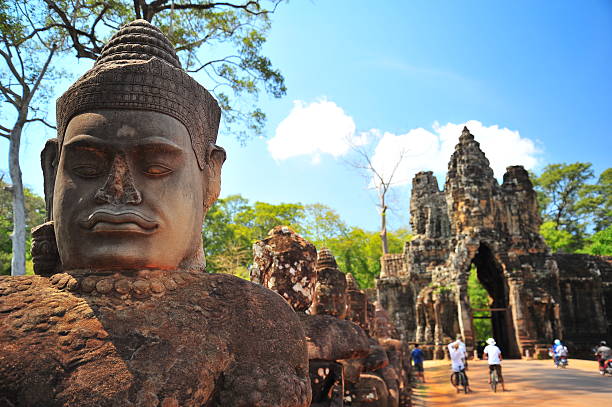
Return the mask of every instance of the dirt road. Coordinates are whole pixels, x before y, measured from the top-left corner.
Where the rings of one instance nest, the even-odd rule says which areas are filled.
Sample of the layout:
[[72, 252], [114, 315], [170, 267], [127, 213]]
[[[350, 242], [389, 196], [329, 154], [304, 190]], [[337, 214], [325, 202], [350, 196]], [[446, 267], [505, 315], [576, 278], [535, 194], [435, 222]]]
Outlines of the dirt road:
[[426, 384], [419, 384], [415, 391], [415, 407], [463, 406], [476, 407], [503, 406], [521, 406], [536, 407], [540, 406], [565, 407], [612, 407], [612, 376], [601, 377], [597, 371], [596, 361], [570, 360], [568, 369], [555, 369], [551, 361], [504, 360], [503, 365], [503, 373], [508, 391], [493, 393], [487, 383], [488, 368], [485, 361], [469, 361], [468, 375], [473, 392], [469, 394], [457, 394], [450, 384], [450, 366], [448, 361], [425, 361]]

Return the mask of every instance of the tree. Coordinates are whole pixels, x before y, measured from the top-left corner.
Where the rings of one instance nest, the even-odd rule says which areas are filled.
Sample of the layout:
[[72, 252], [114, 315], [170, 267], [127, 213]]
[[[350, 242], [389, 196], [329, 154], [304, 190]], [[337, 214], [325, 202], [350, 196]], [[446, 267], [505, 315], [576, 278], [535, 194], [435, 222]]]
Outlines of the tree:
[[612, 226], [610, 226], [605, 229], [597, 232], [588, 238], [587, 239], [587, 244], [584, 249], [583, 249], [578, 252], [587, 254], [605, 256], [612, 256]]
[[[12, 195], [10, 191], [10, 186], [3, 181], [0, 176], [0, 275], [6, 275], [11, 274], [12, 244], [9, 237], [10, 233], [13, 229], [13, 216]], [[24, 188], [25, 208], [25, 220], [24, 233], [26, 237], [26, 248], [31, 245], [30, 229], [35, 226], [44, 222], [45, 216], [45, 204], [44, 199], [36, 195], [27, 188]], [[29, 249], [26, 253], [26, 271], [31, 269], [31, 259]]]
[[612, 226], [612, 168], [607, 169], [601, 173], [596, 183], [592, 184], [587, 182], [593, 178], [593, 172], [590, 163], [582, 163], [578, 162], [571, 164], [553, 164], [546, 166], [540, 176], [530, 175], [537, 194], [542, 217], [544, 222], [539, 230], [549, 246], [555, 251], [574, 252], [581, 249], [585, 244], [590, 245], [588, 235], [590, 231], [600, 232]]
[[[470, 305], [472, 309], [486, 309], [490, 308], [492, 301], [487, 291], [478, 279], [477, 270], [476, 268], [472, 263], [468, 280], [468, 294]], [[474, 320], [473, 322], [475, 334], [475, 341], [483, 341], [492, 336], [491, 311], [473, 311], [474, 315]]]
[[573, 245], [567, 249], [575, 250], [581, 247], [586, 227], [585, 211], [581, 210], [582, 205], [581, 200], [587, 189], [587, 181], [593, 177], [593, 173], [590, 163], [577, 162], [572, 164], [551, 164], [546, 166], [538, 178], [534, 180], [534, 186], [538, 194], [539, 203], [545, 223], [549, 222], [547, 227], [552, 226], [555, 231], [566, 231], [574, 236]]
[[166, 34], [174, 46], [186, 70], [193, 73], [201, 72], [203, 84], [214, 94], [224, 113], [225, 129], [234, 133], [237, 139], [243, 142], [250, 137], [262, 134], [266, 118], [265, 114], [257, 106], [257, 97], [262, 89], [276, 98], [282, 97], [286, 92], [284, 78], [278, 70], [274, 69], [270, 60], [261, 54], [270, 26], [270, 16], [282, 0], [196, 1], [176, 2], [172, 0], [156, 0], [149, 2], [145, 0], [113, 0], [109, 1], [81, 0], [74, 8], [72, 2], [64, 0], [44, 0], [51, 12], [48, 27], [60, 28], [67, 33], [78, 58], [94, 59], [99, 56], [108, 37], [122, 25], [136, 18], [141, 18], [153, 23]]
[[50, 82], [57, 77], [50, 68], [51, 60], [62, 43], [62, 35], [55, 29], [42, 30], [45, 24], [46, 14], [40, 3], [33, 1], [4, 1], [0, 2], [0, 53], [2, 65], [0, 69], [0, 91], [4, 102], [13, 109], [12, 115], [3, 117], [0, 127], [0, 135], [9, 140], [9, 172], [12, 186], [8, 187], [12, 195], [12, 254], [11, 271], [13, 275], [25, 275], [26, 214], [24, 189], [19, 159], [19, 154], [22, 136], [26, 124], [37, 121], [51, 127], [47, 122], [45, 106], [51, 91]]
[[365, 177], [371, 188], [375, 189], [377, 193], [377, 207], [380, 213], [381, 225], [379, 234], [381, 241], [383, 254], [389, 253], [388, 235], [387, 226], [388, 194], [395, 184], [397, 171], [405, 156], [405, 151], [402, 149], [397, 151], [397, 155], [392, 163], [385, 163], [385, 167], [374, 164], [372, 151], [365, 145], [358, 145], [349, 141], [352, 150], [356, 158], [353, 160], [345, 161], [349, 166], [361, 172]]
[[247, 266], [252, 262], [252, 245], [255, 241], [265, 238], [269, 230], [278, 225], [286, 225], [300, 231], [299, 223], [303, 217], [303, 206], [299, 204], [282, 204], [275, 205], [262, 202], [257, 202], [250, 204], [248, 200], [239, 195], [232, 195], [217, 201], [210, 209], [203, 226], [203, 238], [208, 270], [214, 272], [223, 272], [248, 278]]
[[[204, 250], [207, 257], [207, 269], [212, 272], [222, 272], [236, 275], [246, 278], [248, 266], [252, 263], [252, 245], [255, 241], [265, 238], [269, 230], [278, 225], [287, 225], [313, 243], [317, 248], [328, 247], [335, 256], [341, 271], [353, 274], [362, 288], [372, 288], [380, 271], [380, 259], [382, 252], [378, 233], [366, 231], [360, 228], [347, 226], [337, 212], [322, 204], [303, 205], [299, 204], [272, 204], [260, 202], [251, 203], [240, 195], [233, 195], [215, 202], [207, 215], [203, 229]], [[399, 253], [410, 236], [406, 230], [388, 231], [389, 249]]]
[[586, 186], [581, 192], [581, 198], [577, 205], [578, 211], [591, 219], [593, 229], [597, 232], [602, 231], [612, 226], [612, 168], [609, 168], [601, 173], [596, 184]]
[[581, 243], [578, 236], [576, 236], [569, 232], [558, 228], [555, 222], [551, 221], [547, 221], [542, 224], [540, 228], [540, 233], [550, 248], [555, 252], [561, 251], [562, 252], [573, 252]]

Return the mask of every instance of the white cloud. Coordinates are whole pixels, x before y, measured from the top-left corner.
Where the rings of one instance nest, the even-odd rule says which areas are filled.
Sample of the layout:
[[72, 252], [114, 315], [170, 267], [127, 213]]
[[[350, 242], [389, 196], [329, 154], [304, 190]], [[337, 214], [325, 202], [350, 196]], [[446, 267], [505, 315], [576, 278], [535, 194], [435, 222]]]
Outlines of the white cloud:
[[502, 128], [497, 125], [487, 126], [476, 120], [456, 124], [452, 123], [441, 125], [437, 122], [433, 123], [432, 129], [416, 128], [400, 135], [375, 129], [356, 134], [356, 126], [352, 117], [346, 114], [342, 108], [326, 98], [312, 103], [296, 100], [290, 114], [277, 126], [275, 134], [268, 142], [268, 150], [274, 159], [281, 160], [299, 156], [309, 156], [313, 165], [319, 164], [324, 153], [336, 157], [347, 155], [351, 149], [351, 145], [360, 146], [372, 143], [372, 161], [375, 168], [387, 179], [397, 162], [400, 152], [405, 157], [395, 173], [394, 180], [395, 185], [409, 184], [417, 172], [430, 170], [444, 178], [448, 163], [464, 126], [468, 127], [488, 159], [496, 177], [500, 180], [508, 165], [522, 165], [529, 170], [537, 165], [539, 151], [532, 140], [522, 137], [518, 131]]
[[354, 120], [341, 108], [333, 102], [325, 99], [310, 104], [297, 100], [288, 116], [277, 126], [275, 134], [268, 142], [268, 150], [274, 159], [281, 160], [303, 155], [312, 156], [312, 164], [320, 163], [321, 154], [329, 154], [335, 157], [344, 156], [350, 149], [351, 142], [359, 146], [365, 142], [363, 138], [355, 135], [356, 126]]
[[413, 129], [404, 134], [398, 135], [390, 133], [384, 133], [376, 146], [372, 160], [375, 167], [380, 169], [384, 177], [388, 177], [391, 173], [400, 153], [403, 152], [405, 157], [398, 168], [394, 177], [396, 186], [409, 183], [417, 172], [430, 170], [439, 175], [445, 175], [448, 163], [463, 128], [467, 126], [481, 146], [497, 178], [501, 179], [508, 165], [523, 165], [527, 170], [537, 165], [539, 151], [532, 140], [521, 137], [518, 131], [502, 128], [496, 125], [484, 126], [480, 121], [472, 120], [465, 123], [456, 124], [450, 123], [443, 125], [434, 122], [432, 131], [421, 128]]

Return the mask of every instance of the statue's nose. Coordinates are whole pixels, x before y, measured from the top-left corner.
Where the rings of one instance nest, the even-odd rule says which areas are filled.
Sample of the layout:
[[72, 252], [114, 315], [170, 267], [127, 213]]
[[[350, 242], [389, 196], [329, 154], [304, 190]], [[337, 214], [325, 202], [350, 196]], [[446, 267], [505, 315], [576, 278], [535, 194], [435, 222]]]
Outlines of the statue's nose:
[[109, 174], [104, 186], [97, 191], [95, 195], [95, 200], [99, 203], [107, 203], [115, 205], [121, 205], [128, 204], [137, 205], [142, 202], [142, 197], [136, 186], [128, 165], [125, 156], [117, 154], [115, 157]]

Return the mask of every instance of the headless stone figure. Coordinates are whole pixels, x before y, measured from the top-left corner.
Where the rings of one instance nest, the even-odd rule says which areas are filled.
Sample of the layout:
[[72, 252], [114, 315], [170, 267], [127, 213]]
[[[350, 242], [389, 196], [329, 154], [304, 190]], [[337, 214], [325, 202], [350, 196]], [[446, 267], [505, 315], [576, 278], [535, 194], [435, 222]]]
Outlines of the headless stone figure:
[[0, 278], [0, 406], [271, 406], [308, 407], [311, 398], [306, 344], [301, 323], [289, 305], [275, 292], [229, 275], [206, 274], [200, 229], [206, 212], [218, 196], [225, 152], [215, 144], [221, 110], [210, 94], [182, 70], [170, 43], [159, 30], [141, 19], [124, 26], [108, 43], [95, 65], [57, 101], [58, 140], [49, 140], [42, 155], [49, 222], [34, 230], [33, 254], [37, 276]]

